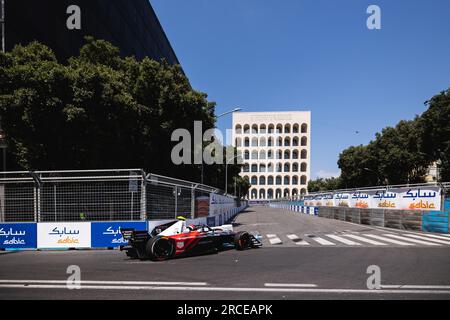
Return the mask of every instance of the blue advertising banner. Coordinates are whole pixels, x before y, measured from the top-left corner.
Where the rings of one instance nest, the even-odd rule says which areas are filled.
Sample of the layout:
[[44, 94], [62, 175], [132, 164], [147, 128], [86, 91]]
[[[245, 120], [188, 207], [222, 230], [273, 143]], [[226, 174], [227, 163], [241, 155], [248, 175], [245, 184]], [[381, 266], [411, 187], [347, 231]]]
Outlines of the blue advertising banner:
[[91, 222], [91, 244], [93, 248], [112, 247], [117, 247], [128, 244], [126, 243], [128, 242], [124, 240], [120, 231], [120, 229], [125, 228], [133, 228], [137, 230], [147, 230], [147, 222], [119, 221], [113, 221], [111, 222]]
[[210, 227], [214, 227], [216, 223], [214, 222], [216, 222], [216, 218], [214, 217], [207, 217], [207, 221], [206, 224]]
[[5, 249], [31, 249], [37, 247], [37, 228], [36, 223], [0, 223], [0, 248]]

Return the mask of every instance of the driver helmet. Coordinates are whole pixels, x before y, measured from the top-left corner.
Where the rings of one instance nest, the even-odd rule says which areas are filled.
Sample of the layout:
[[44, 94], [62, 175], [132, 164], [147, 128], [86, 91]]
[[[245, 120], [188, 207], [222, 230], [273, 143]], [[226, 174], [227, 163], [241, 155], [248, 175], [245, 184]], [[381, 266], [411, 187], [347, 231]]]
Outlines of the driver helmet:
[[187, 228], [188, 230], [192, 231], [196, 230], [196, 226], [194, 224], [190, 224]]

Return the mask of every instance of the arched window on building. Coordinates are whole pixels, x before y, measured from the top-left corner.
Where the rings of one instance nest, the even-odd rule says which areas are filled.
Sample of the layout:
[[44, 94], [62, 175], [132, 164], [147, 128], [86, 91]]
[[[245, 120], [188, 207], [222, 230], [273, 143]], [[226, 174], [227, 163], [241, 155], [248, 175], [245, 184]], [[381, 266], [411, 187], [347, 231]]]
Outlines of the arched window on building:
[[266, 178], [264, 176], [260, 176], [259, 181], [259, 185], [266, 185]]
[[284, 172], [290, 172], [290, 164], [289, 163], [285, 163], [284, 166]]
[[267, 184], [270, 185], [274, 185], [274, 180], [273, 176], [269, 176], [267, 180]]
[[239, 123], [238, 125], [236, 125], [235, 129], [235, 133], [237, 134], [241, 134], [242, 132], [242, 127]]
[[293, 133], [299, 133], [299, 125], [298, 124], [294, 124], [293, 127]]
[[250, 182], [252, 186], [258, 185], [258, 180], [256, 176], [252, 176], [251, 178], [251, 182]]
[[301, 149], [301, 159], [307, 159], [307, 150], [303, 149], [302, 151]]
[[307, 133], [308, 127], [309, 126], [305, 123], [304, 122], [301, 126], [301, 133]]
[[283, 183], [285, 184], [283, 185], [290, 185], [290, 177], [289, 176], [285, 176], [284, 179]]
[[254, 124], [253, 124], [251, 129], [251, 133], [254, 134], [258, 134], [258, 125]]
[[250, 126], [247, 124], [245, 124], [244, 127], [244, 134], [249, 134], [250, 132]]
[[276, 180], [275, 178], [276, 182], [276, 185], [282, 185], [282, 177], [280, 176], [276, 176]]
[[303, 175], [302, 177], [301, 175], [301, 185], [306, 185], [307, 183], [307, 177]]
[[307, 146], [307, 137], [302, 137], [301, 140], [301, 146]]
[[301, 163], [301, 172], [307, 172], [307, 163], [303, 163], [305, 162]]
[[264, 200], [266, 199], [265, 191], [264, 189], [260, 189], [259, 192], [260, 196], [259, 194], [259, 199]]
[[290, 124], [286, 124], [284, 128], [284, 132], [285, 134], [289, 134], [291, 131], [291, 126]]
[[266, 131], [266, 126], [265, 124], [261, 124], [260, 127], [260, 131], [259, 129], [260, 134], [266, 134], [267, 130]]

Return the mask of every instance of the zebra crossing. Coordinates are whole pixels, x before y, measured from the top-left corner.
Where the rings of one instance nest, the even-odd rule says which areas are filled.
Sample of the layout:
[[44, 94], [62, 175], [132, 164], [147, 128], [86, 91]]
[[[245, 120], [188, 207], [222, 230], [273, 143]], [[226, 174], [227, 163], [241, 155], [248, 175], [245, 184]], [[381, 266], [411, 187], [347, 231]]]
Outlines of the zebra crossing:
[[326, 246], [335, 247], [339, 246], [360, 247], [386, 247], [390, 246], [411, 247], [450, 247], [450, 235], [445, 235], [409, 233], [404, 232], [398, 233], [389, 232], [371, 233], [350, 232], [311, 234], [270, 234], [262, 235], [263, 243], [267, 246]]

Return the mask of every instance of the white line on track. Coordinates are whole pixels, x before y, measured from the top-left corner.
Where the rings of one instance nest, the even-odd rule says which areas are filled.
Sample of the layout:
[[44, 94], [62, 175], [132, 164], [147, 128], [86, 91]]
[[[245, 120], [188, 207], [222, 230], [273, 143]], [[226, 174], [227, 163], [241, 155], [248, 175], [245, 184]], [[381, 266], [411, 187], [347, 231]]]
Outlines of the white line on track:
[[[154, 286], [109, 286], [89, 285], [81, 286], [81, 290], [138, 290], [171, 291], [189, 291], [236, 292], [280, 292], [303, 293], [356, 293], [379, 294], [450, 294], [450, 290], [413, 290], [409, 289], [401, 290], [390, 289], [390, 290], [381, 289], [377, 290], [361, 289], [328, 289], [306, 288], [261, 288], [217, 287], [195, 287], [193, 286], [183, 287], [170, 286], [172, 287]], [[68, 290], [66, 285], [43, 285], [5, 284], [0, 286], [0, 288], [40, 289], [64, 289]]]
[[445, 290], [446, 289], [450, 289], [450, 285], [381, 285], [381, 288], [384, 289], [441, 289]]
[[386, 236], [394, 238], [411, 242], [424, 245], [433, 246], [440, 246], [440, 244], [433, 243], [419, 240], [413, 239], [411, 239], [407, 237], [403, 237], [398, 235], [390, 234], [384, 234], [384, 236]]
[[269, 241], [272, 245], [275, 245], [282, 244], [282, 242], [280, 238], [276, 237], [272, 238], [270, 238]]
[[286, 236], [291, 240], [296, 240], [300, 238], [296, 235], [294, 234], [290, 234]]
[[269, 238], [273, 238], [277, 237], [276, 234], [267, 234], [266, 236]]
[[412, 234], [417, 235], [429, 237], [439, 239], [446, 240], [450, 241], [450, 238], [449, 237], [445, 237], [441, 235], [430, 234], [412, 233], [411, 232], [407, 234]]
[[408, 246], [414, 246], [414, 244], [413, 243], [409, 243], [396, 240], [384, 237], [377, 235], [367, 234], [364, 236], [369, 237], [386, 242], [387, 242], [399, 245]]
[[320, 237], [316, 237], [318, 236], [314, 237], [311, 237], [309, 238], [317, 242], [322, 245], [333, 245], [333, 246], [336, 244]]
[[344, 234], [343, 236], [349, 237], [359, 241], [368, 243], [374, 245], [380, 246], [384, 246], [388, 244], [383, 243], [373, 240], [365, 238], [364, 237], [351, 234]]
[[318, 286], [315, 284], [306, 284], [288, 283], [265, 283], [264, 286], [267, 287], [289, 287], [308, 288], [314, 288]]
[[450, 239], [447, 241], [431, 238], [423, 236], [421, 236], [413, 234], [402, 234], [405, 236], [420, 239], [425, 240], [442, 244], [450, 245]]
[[345, 244], [349, 245], [358, 246], [362, 244], [346, 239], [336, 235], [330, 234], [326, 234], [326, 236], [330, 238]]
[[[152, 281], [101, 281], [93, 280], [95, 281], [87, 280], [83, 280], [79, 282], [81, 285], [86, 284], [94, 284], [117, 285], [157, 285], [190, 286], [205, 286], [209, 284], [205, 282], [174, 282]], [[4, 279], [0, 279], [0, 284], [4, 283], [25, 284], [66, 284], [68, 280], [20, 280]]]

